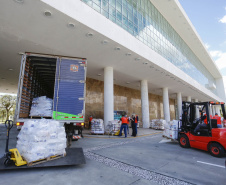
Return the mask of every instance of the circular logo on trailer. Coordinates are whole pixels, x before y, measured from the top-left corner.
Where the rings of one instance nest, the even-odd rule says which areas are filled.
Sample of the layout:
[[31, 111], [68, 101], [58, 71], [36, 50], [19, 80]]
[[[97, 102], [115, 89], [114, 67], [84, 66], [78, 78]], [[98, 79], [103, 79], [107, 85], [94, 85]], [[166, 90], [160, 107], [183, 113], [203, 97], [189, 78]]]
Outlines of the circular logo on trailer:
[[70, 71], [73, 72], [78, 72], [78, 65], [71, 64], [70, 67]]

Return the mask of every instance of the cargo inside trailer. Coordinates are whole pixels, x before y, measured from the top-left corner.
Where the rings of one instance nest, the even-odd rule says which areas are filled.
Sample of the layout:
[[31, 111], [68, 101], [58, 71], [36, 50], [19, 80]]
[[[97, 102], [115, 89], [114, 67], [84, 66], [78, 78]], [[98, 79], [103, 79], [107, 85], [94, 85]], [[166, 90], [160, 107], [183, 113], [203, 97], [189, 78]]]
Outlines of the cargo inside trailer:
[[21, 100], [19, 112], [19, 118], [30, 118], [30, 115], [29, 115], [33, 99], [41, 96], [45, 96], [49, 98], [53, 99], [54, 95], [55, 80], [56, 66], [56, 58], [52, 58], [35, 56], [27, 56], [25, 65], [24, 70], [24, 74], [21, 96]]

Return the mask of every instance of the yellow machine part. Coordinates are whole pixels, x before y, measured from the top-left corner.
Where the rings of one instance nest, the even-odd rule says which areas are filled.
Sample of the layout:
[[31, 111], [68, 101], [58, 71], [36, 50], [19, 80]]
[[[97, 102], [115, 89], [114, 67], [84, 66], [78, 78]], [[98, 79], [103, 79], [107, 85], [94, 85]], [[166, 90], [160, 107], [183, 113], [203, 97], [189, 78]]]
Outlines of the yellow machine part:
[[16, 166], [20, 166], [25, 165], [28, 163], [24, 160], [23, 159], [20, 154], [17, 148], [12, 148], [14, 149], [10, 149], [9, 152], [11, 152], [11, 158], [10, 159], [14, 161]]
[[[118, 136], [120, 134], [120, 130], [119, 130], [113, 135]], [[123, 136], [123, 133], [122, 134]]]

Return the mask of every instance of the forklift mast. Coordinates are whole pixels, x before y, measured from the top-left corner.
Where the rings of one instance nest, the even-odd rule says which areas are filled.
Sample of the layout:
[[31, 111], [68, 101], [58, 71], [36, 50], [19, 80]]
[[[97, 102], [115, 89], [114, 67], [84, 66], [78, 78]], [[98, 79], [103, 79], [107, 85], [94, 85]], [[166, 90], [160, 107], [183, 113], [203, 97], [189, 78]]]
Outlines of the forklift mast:
[[224, 119], [226, 119], [225, 108], [225, 104], [222, 102], [215, 102], [217, 103], [211, 102], [196, 102], [194, 103], [182, 101], [182, 114], [181, 127], [181, 131], [186, 131], [184, 132], [191, 131], [191, 129], [194, 129], [194, 126], [198, 123], [194, 124], [196, 121], [200, 121], [201, 120], [196, 117], [196, 114], [197, 116], [196, 111], [202, 112], [201, 113], [200, 117], [205, 115], [201, 115], [205, 112], [207, 119], [207, 124], [209, 127], [209, 129], [212, 129], [212, 127], [210, 113], [210, 105], [212, 106], [217, 105], [221, 105], [221, 108]]

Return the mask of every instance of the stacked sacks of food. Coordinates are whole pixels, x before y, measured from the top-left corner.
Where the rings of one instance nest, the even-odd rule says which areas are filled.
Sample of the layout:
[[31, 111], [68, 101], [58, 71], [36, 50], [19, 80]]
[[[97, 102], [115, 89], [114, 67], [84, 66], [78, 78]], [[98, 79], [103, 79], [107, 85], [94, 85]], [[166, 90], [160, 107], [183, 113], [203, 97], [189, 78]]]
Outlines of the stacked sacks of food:
[[171, 139], [175, 139], [174, 140], [178, 139], [178, 120], [174, 120], [170, 122], [170, 132], [169, 130], [170, 134], [169, 132], [170, 135], [169, 135]]
[[150, 128], [159, 130], [163, 130], [164, 128], [164, 123], [165, 125], [166, 121], [162, 119], [153, 119], [150, 123]]
[[92, 119], [91, 124], [91, 134], [104, 134], [104, 124], [102, 119]]
[[172, 120], [174, 121], [166, 122], [165, 121], [163, 135], [164, 136], [168, 138], [174, 139], [174, 140], [178, 139], [178, 120]]
[[106, 132], [108, 135], [111, 131], [111, 134], [115, 134], [116, 133], [120, 130], [121, 124], [122, 123], [118, 121], [120, 120], [112, 120], [114, 121], [109, 121], [107, 127], [109, 127], [105, 129], [107, 129]]
[[59, 123], [58, 121], [47, 119], [40, 119], [38, 120], [31, 120], [25, 121], [23, 126], [18, 136], [17, 144], [17, 148], [20, 153], [25, 159], [28, 163], [38, 160], [47, 158], [51, 156], [58, 155], [60, 155], [65, 156], [66, 154], [65, 147], [66, 149], [66, 137], [65, 130], [64, 126]]
[[42, 97], [38, 97], [33, 99], [31, 108], [30, 112], [30, 116], [39, 116], [48, 117], [52, 117], [52, 113], [53, 107], [52, 109], [53, 104], [53, 100], [49, 98], [48, 98], [45, 96], [40, 96]]

